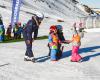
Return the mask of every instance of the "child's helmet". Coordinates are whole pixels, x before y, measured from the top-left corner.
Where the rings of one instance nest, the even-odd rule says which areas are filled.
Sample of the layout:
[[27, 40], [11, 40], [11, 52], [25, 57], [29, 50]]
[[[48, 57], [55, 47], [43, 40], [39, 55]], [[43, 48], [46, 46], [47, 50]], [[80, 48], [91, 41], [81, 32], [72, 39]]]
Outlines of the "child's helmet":
[[62, 30], [62, 26], [60, 25], [56, 25], [56, 26], [58, 30]]
[[57, 29], [55, 25], [53, 25], [50, 27], [50, 31], [57, 31]]

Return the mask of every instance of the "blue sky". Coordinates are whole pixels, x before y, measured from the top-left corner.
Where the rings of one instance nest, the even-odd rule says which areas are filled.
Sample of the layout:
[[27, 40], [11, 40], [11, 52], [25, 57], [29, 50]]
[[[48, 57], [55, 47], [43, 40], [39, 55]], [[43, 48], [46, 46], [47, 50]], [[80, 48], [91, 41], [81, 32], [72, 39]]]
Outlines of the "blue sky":
[[82, 3], [83, 3], [89, 6], [89, 7], [96, 8], [100, 8], [100, 0], [77, 0], [80, 1]]

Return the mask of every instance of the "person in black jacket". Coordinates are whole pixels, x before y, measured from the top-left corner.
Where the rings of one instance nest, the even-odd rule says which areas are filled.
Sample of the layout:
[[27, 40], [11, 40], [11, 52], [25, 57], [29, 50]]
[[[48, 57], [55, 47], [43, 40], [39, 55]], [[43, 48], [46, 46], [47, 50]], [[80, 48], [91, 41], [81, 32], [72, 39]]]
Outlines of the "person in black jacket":
[[[37, 38], [38, 30], [40, 24], [43, 19], [39, 18], [37, 15], [33, 15], [35, 16], [32, 16], [32, 19], [28, 21], [23, 30], [23, 37], [25, 41], [26, 45], [26, 51], [24, 59], [26, 61], [30, 61], [35, 62], [35, 60], [32, 50], [32, 42]], [[32, 34], [34, 31], [34, 36], [32, 39]]]

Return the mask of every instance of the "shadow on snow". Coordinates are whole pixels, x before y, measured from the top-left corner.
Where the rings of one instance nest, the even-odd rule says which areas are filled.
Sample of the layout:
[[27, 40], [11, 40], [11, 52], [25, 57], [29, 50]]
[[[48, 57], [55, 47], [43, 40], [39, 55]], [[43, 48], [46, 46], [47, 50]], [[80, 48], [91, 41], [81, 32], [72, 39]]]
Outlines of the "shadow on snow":
[[49, 59], [51, 58], [48, 56], [44, 56], [36, 58], [36, 61], [39, 62], [44, 62]]
[[[100, 48], [100, 46], [95, 46], [91, 47], [81, 48], [79, 50], [79, 54], [91, 52], [91, 53], [95, 53], [95, 54], [88, 55], [84, 57], [83, 56], [83, 61], [81, 62], [89, 61], [91, 57], [92, 58], [98, 56], [100, 56], [100, 53], [96, 53], [97, 52], [93, 51]], [[42, 56], [37, 58], [36, 57], [37, 62], [44, 62], [49, 59], [51, 58], [48, 56]], [[65, 58], [71, 56], [71, 50], [68, 51], [64, 52], [63, 53], [62, 58], [60, 59]]]
[[[93, 50], [98, 49], [100, 48], [100, 46], [94, 46], [92, 47], [80, 48], [79, 50], [79, 54], [86, 53], [90, 52], [95, 54], [85, 56], [84, 58], [83, 56], [83, 62], [91, 60], [89, 59], [97, 56], [100, 56], [100, 53], [96, 53], [95, 52], [95, 51]], [[62, 58], [68, 57], [71, 56], [71, 50], [69, 51], [63, 52], [63, 54]]]

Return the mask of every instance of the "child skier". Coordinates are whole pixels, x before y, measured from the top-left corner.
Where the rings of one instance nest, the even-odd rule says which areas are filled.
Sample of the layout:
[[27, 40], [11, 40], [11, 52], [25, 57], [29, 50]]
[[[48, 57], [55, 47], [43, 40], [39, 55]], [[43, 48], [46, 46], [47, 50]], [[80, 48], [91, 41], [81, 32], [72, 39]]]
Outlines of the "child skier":
[[50, 54], [51, 61], [57, 61], [57, 56], [56, 58], [57, 53], [59, 40], [58, 41], [57, 29], [55, 25], [54, 25], [50, 27], [50, 31], [49, 35], [48, 39], [49, 37], [49, 41], [50, 51], [51, 49]]
[[[57, 32], [58, 38], [60, 42], [59, 44], [58, 42], [58, 46], [57, 55], [56, 54], [57, 59], [60, 59], [62, 56], [62, 54], [64, 46], [61, 45], [61, 43], [67, 43], [68, 44], [69, 43], [67, 39], [66, 41], [63, 34], [63, 29], [61, 25], [55, 25], [56, 29], [57, 27]], [[49, 49], [49, 55], [50, 57], [51, 50], [49, 46], [48, 45]]]
[[64, 46], [62, 46], [62, 43], [67, 44], [69, 44], [69, 40], [65, 40], [64, 34], [63, 33], [63, 29], [62, 25], [56, 25], [57, 29], [57, 32], [58, 38], [60, 42], [58, 45], [58, 48], [57, 57], [59, 60], [62, 56], [62, 54]]
[[72, 50], [71, 61], [74, 62], [80, 62], [82, 59], [83, 58], [79, 55], [78, 50], [79, 52], [79, 48], [81, 44], [81, 38], [77, 31], [75, 25], [73, 28], [74, 33], [73, 34], [72, 41], [71, 41], [73, 46]]

